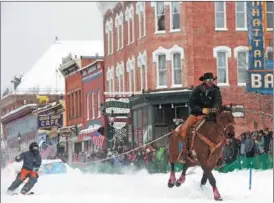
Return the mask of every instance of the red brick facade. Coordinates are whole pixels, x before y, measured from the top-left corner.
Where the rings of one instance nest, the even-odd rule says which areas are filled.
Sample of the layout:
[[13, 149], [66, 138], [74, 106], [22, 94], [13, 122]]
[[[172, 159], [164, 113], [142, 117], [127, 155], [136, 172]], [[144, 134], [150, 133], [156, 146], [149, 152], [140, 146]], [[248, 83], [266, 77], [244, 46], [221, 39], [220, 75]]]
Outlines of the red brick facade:
[[[101, 4], [101, 10], [104, 16], [104, 39], [105, 61], [105, 84], [107, 92], [133, 92], [137, 93], [141, 91], [141, 76], [146, 75], [147, 85], [143, 78], [142, 84], [143, 90], [168, 90], [168, 88], [189, 88], [200, 84], [199, 77], [205, 72], [212, 72], [218, 76], [217, 65], [217, 56], [220, 52], [225, 53], [227, 65], [226, 66], [226, 82], [221, 84], [218, 80], [218, 84], [222, 90], [224, 103], [227, 104], [232, 103], [243, 106], [245, 110], [245, 116], [242, 118], [236, 118], [237, 122], [237, 132], [238, 134], [246, 130], [260, 129], [264, 127], [268, 127], [272, 128], [271, 122], [273, 109], [273, 95], [265, 96], [259, 96], [253, 93], [247, 93], [244, 84], [238, 81], [238, 64], [237, 60], [239, 51], [248, 51], [248, 35], [247, 28], [236, 30], [236, 2], [224, 2], [224, 29], [215, 29], [216, 5], [212, 2], [185, 2], [179, 3], [180, 29], [171, 30], [171, 22], [173, 22], [170, 14], [173, 3], [164, 2], [164, 20], [159, 23], [159, 27], [164, 21], [165, 27], [164, 31], [160, 31], [156, 32], [155, 14], [158, 7], [156, 2], [145, 2], [143, 7], [140, 2], [128, 2], [118, 3], [114, 6], [114, 2]], [[175, 63], [181, 63], [181, 78], [177, 78], [180, 84], [174, 85], [174, 78], [173, 65], [175, 64], [174, 53], [180, 53], [180, 60]], [[165, 55], [165, 81], [160, 85], [159, 78], [162, 76], [157, 72], [159, 61], [159, 55]], [[131, 19], [131, 13], [133, 17], [134, 34], [132, 36], [132, 24], [128, 27], [127, 19]], [[129, 81], [130, 73], [127, 71], [131, 69], [134, 73], [135, 81], [135, 90], [133, 78]], [[141, 17], [140, 26], [138, 13], [142, 13], [142, 7], [144, 8], [145, 18]], [[123, 82], [119, 86], [119, 71], [123, 73], [121, 77]], [[271, 39], [272, 32], [267, 32], [267, 39]], [[140, 57], [144, 52], [146, 57]], [[126, 63], [130, 64], [134, 61], [129, 68]], [[141, 67], [145, 64], [146, 68]], [[266, 114], [259, 114], [263, 112]]]
[[67, 125], [69, 126], [83, 124], [82, 109], [82, 76], [80, 72], [77, 71], [81, 68], [77, 64], [76, 60], [68, 58], [61, 66], [60, 71], [61, 71], [65, 78], [65, 93], [66, 111]]
[[82, 114], [83, 120], [83, 124], [85, 128], [88, 128], [91, 123], [95, 120], [103, 126], [104, 124], [104, 119], [102, 115], [101, 114], [101, 104], [104, 103], [104, 95], [103, 97], [104, 89], [104, 73], [103, 75], [104, 64], [103, 60], [97, 60], [93, 62], [89, 64], [88, 64], [79, 71], [82, 75], [82, 79], [81, 79], [83, 87], [82, 98], [83, 99], [82, 104], [83, 113]]

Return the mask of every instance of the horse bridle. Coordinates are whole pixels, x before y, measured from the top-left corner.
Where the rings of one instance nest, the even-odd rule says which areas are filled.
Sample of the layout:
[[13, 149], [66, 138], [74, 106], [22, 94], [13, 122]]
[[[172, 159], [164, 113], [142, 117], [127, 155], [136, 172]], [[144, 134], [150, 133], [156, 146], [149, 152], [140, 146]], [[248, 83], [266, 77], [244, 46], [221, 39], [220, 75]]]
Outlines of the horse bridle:
[[227, 136], [227, 132], [226, 131], [229, 126], [235, 127], [234, 126], [234, 124], [233, 123], [229, 123], [226, 125], [225, 126], [223, 129], [223, 133], [226, 138]]

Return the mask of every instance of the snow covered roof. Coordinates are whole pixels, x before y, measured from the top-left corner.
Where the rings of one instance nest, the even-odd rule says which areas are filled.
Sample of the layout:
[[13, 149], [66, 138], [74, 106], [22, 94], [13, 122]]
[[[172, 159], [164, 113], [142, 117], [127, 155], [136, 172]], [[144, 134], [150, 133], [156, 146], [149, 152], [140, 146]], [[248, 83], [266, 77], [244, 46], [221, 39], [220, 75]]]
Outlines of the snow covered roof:
[[22, 77], [22, 80], [18, 87], [17, 86], [16, 92], [12, 92], [11, 94], [25, 94], [29, 93], [42, 94], [64, 94], [65, 90], [65, 81], [62, 75], [59, 70], [60, 64], [62, 63], [62, 59], [70, 54], [79, 58], [82, 56], [96, 56], [97, 54], [100, 56], [104, 56], [104, 48], [103, 41], [100, 40], [96, 41], [57, 41], [49, 47], [49, 48], [30, 70]]
[[1, 117], [1, 121], [2, 120], [13, 114], [14, 114], [26, 108], [31, 107], [35, 108], [37, 105], [38, 104], [28, 104], [24, 105], [14, 110], [13, 110]]

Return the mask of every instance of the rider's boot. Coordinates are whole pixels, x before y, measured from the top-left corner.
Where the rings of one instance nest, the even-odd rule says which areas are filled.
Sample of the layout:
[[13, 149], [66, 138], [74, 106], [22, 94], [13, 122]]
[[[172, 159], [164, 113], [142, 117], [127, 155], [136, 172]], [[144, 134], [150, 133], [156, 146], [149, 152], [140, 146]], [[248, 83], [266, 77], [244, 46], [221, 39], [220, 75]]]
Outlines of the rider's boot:
[[172, 171], [171, 170], [170, 175], [168, 182], [168, 187], [170, 188], [174, 187], [176, 180], [175, 173], [176, 172]]

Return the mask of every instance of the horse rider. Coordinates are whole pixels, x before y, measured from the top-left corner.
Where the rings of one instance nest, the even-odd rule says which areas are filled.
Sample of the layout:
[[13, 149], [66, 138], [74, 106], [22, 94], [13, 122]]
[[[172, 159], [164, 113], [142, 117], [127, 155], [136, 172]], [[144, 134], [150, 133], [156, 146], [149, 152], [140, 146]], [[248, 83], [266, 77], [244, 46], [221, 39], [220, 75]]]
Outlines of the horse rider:
[[216, 79], [211, 72], [207, 72], [202, 76], [198, 79], [203, 82], [202, 83], [194, 89], [190, 98], [189, 105], [191, 109], [191, 114], [188, 118], [184, 123], [179, 132], [179, 136], [183, 137], [184, 143], [184, 149], [182, 153], [182, 158], [183, 158], [182, 162], [186, 162], [187, 161], [188, 153], [188, 139], [184, 139], [187, 135], [188, 129], [194, 125], [206, 115], [212, 112], [216, 112], [216, 111], [222, 104], [222, 97], [221, 92], [218, 86], [215, 85], [214, 82]]

